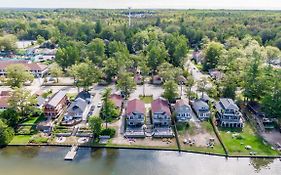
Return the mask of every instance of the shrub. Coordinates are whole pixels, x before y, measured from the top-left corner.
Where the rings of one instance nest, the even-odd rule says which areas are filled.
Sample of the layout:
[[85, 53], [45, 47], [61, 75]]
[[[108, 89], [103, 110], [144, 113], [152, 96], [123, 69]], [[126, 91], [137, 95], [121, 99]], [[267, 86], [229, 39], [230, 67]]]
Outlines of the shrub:
[[100, 135], [107, 135], [111, 137], [111, 138], [115, 135], [116, 131], [114, 128], [106, 128], [108, 129], [104, 129], [102, 130]]

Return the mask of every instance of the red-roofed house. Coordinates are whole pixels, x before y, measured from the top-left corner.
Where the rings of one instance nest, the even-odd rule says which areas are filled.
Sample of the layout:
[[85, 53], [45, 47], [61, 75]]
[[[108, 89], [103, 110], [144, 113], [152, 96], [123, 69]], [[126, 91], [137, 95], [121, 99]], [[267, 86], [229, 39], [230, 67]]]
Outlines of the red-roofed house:
[[170, 110], [168, 101], [162, 98], [157, 98], [159, 99], [154, 100], [151, 105], [152, 120], [154, 125], [154, 127], [165, 126], [170, 126], [171, 124], [171, 112]]
[[136, 99], [128, 101], [126, 110], [127, 124], [130, 126], [142, 126], [144, 123], [145, 108], [145, 106], [144, 102], [138, 99]]
[[4, 60], [0, 61], [0, 76], [6, 76], [6, 70], [8, 66], [15, 64], [20, 64], [25, 66], [26, 67], [26, 71], [30, 72], [32, 74], [36, 77], [42, 77], [46, 74], [48, 73], [48, 67], [45, 65], [41, 63], [36, 63], [25, 60]]
[[8, 101], [10, 97], [10, 91], [1, 91], [0, 94], [0, 110], [4, 110], [8, 108]]

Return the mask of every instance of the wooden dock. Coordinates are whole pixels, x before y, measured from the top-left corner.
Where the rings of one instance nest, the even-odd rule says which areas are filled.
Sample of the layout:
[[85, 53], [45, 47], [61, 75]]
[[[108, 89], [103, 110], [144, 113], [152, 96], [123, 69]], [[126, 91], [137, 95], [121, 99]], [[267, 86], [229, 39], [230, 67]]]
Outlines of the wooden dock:
[[72, 161], [75, 157], [77, 153], [78, 147], [79, 146], [73, 145], [70, 150], [70, 152], [69, 150], [64, 159], [64, 160], [68, 160]]

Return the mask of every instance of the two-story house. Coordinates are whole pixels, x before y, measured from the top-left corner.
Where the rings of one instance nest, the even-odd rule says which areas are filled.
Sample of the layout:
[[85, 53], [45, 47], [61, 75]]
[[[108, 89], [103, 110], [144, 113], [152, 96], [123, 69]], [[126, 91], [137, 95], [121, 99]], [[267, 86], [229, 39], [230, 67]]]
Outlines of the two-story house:
[[209, 106], [205, 101], [201, 100], [196, 100], [192, 103], [192, 107], [195, 112], [197, 116], [200, 120], [206, 120], [210, 118], [210, 111]]
[[145, 118], [145, 106], [144, 102], [138, 99], [136, 99], [128, 101], [126, 111], [126, 121], [128, 126], [133, 127], [140, 127], [144, 124]]
[[159, 127], [164, 126], [169, 127], [171, 124], [171, 112], [169, 108], [169, 104], [168, 101], [162, 98], [159, 98], [155, 100], [151, 103], [151, 108], [152, 120], [154, 127]]
[[239, 108], [232, 99], [225, 98], [221, 98], [216, 104], [216, 108], [217, 112], [218, 122], [221, 127], [243, 127], [243, 123], [241, 111], [240, 113]]
[[44, 112], [45, 116], [49, 118], [49, 117], [54, 118], [58, 117], [64, 110], [68, 103], [68, 99], [65, 91], [60, 91], [53, 95], [53, 96], [44, 106]]
[[64, 120], [66, 121], [70, 121], [76, 119], [82, 120], [86, 120], [90, 109], [92, 100], [92, 96], [89, 92], [85, 91], [81, 91], [76, 97], [75, 100], [71, 103], [67, 109], [67, 111], [65, 115], [64, 116]]
[[32, 62], [25, 60], [1, 60], [0, 63], [0, 76], [6, 76], [6, 71], [7, 67], [14, 64], [18, 64], [23, 65], [26, 69], [26, 71], [31, 73], [32, 74], [36, 77], [42, 77], [48, 73], [48, 66], [44, 65], [44, 64]]
[[187, 100], [181, 99], [182, 100], [177, 100], [175, 105], [175, 109], [174, 113], [175, 111], [176, 121], [179, 122], [188, 122], [191, 118], [191, 114], [192, 110]]

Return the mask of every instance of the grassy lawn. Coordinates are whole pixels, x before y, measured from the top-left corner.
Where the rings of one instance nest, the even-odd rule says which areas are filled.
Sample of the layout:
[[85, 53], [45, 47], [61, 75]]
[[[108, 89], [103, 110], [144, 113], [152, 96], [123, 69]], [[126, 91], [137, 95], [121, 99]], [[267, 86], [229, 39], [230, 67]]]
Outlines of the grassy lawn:
[[30, 140], [32, 136], [30, 135], [16, 135], [16, 137], [15, 135], [13, 139], [10, 143], [10, 145], [17, 144], [27, 144]]
[[36, 124], [40, 122], [45, 120], [45, 117], [43, 116], [39, 116], [41, 117], [32, 117], [27, 120], [24, 122], [22, 123], [25, 124]]
[[77, 94], [78, 93], [67, 93], [66, 96], [70, 99], [68, 100], [72, 101], [76, 98]]
[[[255, 133], [249, 124], [250, 123], [245, 123], [243, 130], [238, 128], [219, 128], [220, 134], [222, 139], [228, 150], [230, 155], [249, 155], [251, 151], [252, 152], [255, 152], [257, 156], [258, 155], [276, 155], [279, 153], [276, 151], [271, 149], [271, 146], [265, 143], [261, 137], [255, 134]], [[246, 150], [245, 146], [250, 146], [251, 148], [250, 150]]]
[[141, 96], [143, 95], [139, 96], [140, 100], [141, 100], [145, 103], [151, 103], [153, 100], [153, 96]]

